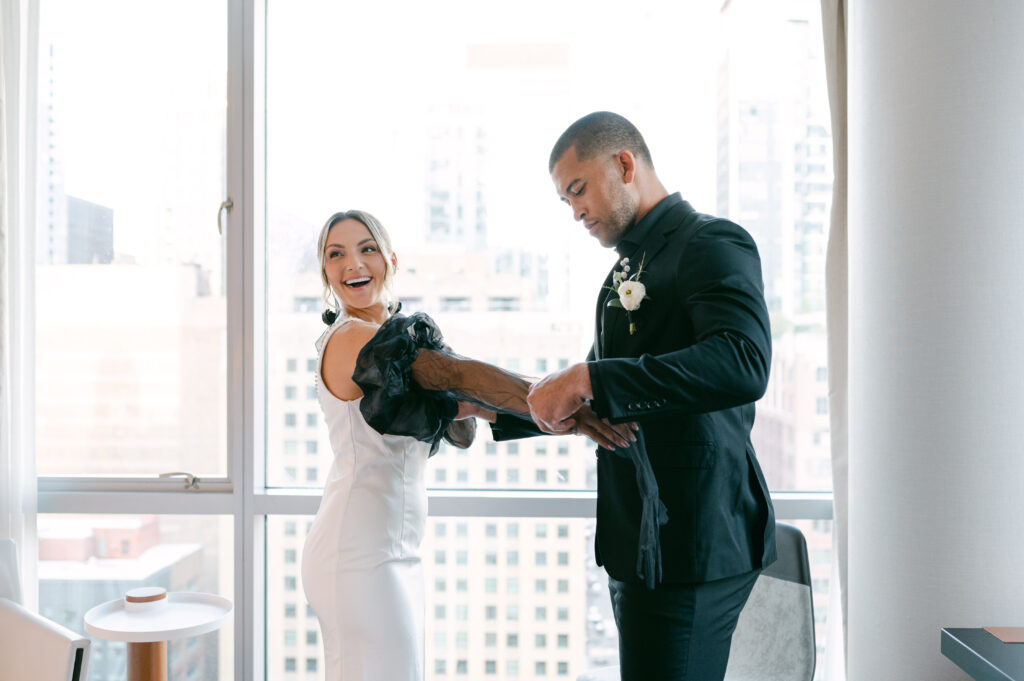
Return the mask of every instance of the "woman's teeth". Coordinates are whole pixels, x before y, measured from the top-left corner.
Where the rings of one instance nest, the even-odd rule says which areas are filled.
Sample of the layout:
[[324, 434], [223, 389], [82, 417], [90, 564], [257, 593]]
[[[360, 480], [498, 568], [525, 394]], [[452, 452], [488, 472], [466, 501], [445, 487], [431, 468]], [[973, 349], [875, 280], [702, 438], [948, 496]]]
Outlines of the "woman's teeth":
[[371, 280], [368, 276], [363, 278], [354, 279], [344, 282], [347, 286], [355, 288], [356, 287], [360, 287], [368, 283]]

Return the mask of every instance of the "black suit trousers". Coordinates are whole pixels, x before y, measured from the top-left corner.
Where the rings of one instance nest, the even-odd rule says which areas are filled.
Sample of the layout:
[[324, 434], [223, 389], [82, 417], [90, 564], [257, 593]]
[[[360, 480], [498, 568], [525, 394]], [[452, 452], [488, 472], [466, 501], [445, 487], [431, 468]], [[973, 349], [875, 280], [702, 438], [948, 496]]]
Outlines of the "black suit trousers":
[[625, 583], [609, 577], [609, 587], [614, 614], [619, 634], [621, 681], [721, 681], [725, 675], [733, 634], [740, 613], [760, 572], [757, 570], [705, 583], [660, 585], [649, 591], [643, 584]]

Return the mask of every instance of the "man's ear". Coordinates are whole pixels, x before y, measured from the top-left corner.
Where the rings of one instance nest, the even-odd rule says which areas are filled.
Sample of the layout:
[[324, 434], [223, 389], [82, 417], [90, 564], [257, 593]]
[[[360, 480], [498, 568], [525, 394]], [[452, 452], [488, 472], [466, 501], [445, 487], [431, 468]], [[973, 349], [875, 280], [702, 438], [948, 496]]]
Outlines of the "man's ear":
[[636, 168], [636, 159], [630, 151], [626, 150], [620, 150], [616, 156], [616, 161], [620, 176], [625, 184], [629, 184], [633, 182], [635, 178]]

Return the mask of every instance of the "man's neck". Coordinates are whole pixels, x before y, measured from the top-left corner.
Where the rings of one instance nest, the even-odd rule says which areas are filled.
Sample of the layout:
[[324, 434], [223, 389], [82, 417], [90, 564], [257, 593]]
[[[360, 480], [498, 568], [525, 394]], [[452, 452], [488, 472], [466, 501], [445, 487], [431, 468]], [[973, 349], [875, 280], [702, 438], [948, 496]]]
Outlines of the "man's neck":
[[655, 176], [650, 182], [650, 186], [642, 188], [634, 225], [640, 221], [646, 214], [665, 198], [670, 194]]

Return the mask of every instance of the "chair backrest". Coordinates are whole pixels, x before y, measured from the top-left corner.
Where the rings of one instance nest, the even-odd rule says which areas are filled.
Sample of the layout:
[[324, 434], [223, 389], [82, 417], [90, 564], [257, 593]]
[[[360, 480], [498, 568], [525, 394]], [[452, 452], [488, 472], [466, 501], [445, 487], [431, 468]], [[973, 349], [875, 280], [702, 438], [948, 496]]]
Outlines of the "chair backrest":
[[16, 546], [14, 540], [10, 538], [0, 538], [0, 598], [5, 598], [17, 603], [21, 603], [21, 595]]
[[32, 612], [20, 605], [0, 597], [0, 681], [80, 681], [87, 678], [87, 671], [90, 643], [89, 639]]
[[786, 523], [776, 523], [776, 536], [779, 559], [761, 573], [739, 618], [733, 637], [726, 681], [812, 681], [815, 667], [815, 645], [813, 608], [810, 572], [805, 538], [799, 529]]

